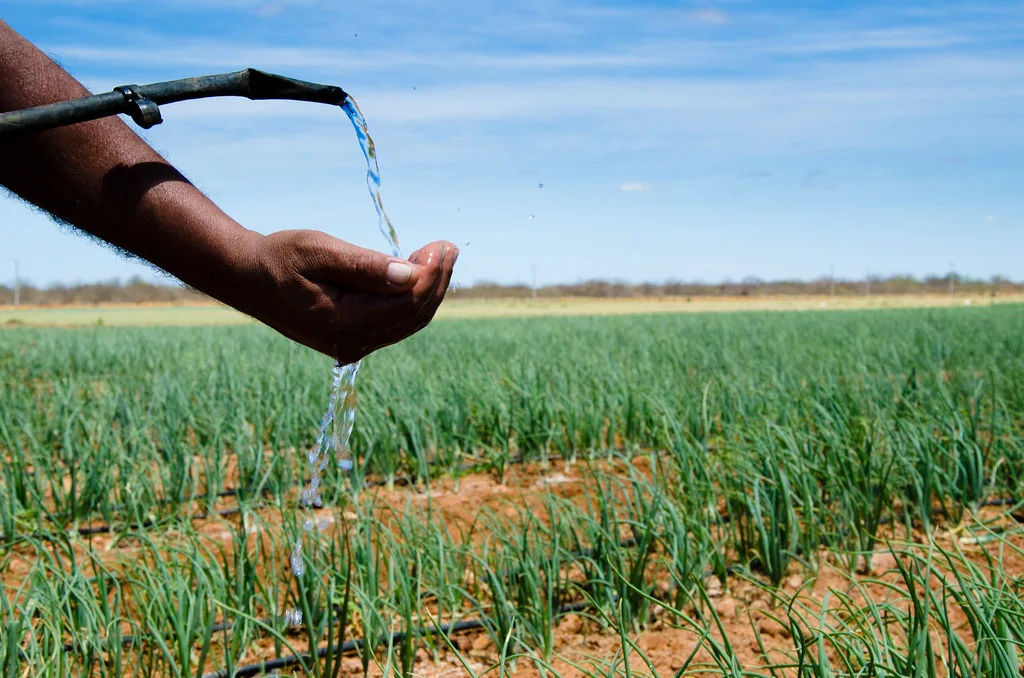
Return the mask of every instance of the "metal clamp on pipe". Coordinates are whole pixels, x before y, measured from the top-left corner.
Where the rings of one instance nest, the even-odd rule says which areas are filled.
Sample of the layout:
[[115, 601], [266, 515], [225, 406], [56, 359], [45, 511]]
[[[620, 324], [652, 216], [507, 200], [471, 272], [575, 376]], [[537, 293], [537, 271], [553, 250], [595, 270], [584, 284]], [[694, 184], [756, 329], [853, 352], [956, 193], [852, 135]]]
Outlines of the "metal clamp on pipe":
[[144, 129], [148, 129], [162, 122], [162, 117], [157, 103], [143, 96], [136, 85], [114, 87], [114, 91], [119, 92], [125, 97], [127, 104], [127, 112], [136, 124]]

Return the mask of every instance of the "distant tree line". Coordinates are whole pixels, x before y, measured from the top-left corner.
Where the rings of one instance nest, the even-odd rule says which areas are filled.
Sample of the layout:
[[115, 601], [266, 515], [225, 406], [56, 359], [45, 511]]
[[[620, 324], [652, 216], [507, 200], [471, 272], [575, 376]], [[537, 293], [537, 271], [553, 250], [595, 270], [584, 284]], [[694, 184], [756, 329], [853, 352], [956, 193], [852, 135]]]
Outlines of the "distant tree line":
[[[951, 289], [958, 294], [985, 295], [1024, 294], [1024, 283], [998, 277], [986, 280], [953, 276], [917, 278], [910, 276], [882, 276], [859, 280], [834, 280], [823, 278], [809, 281], [795, 280], [765, 281], [754, 278], [716, 283], [672, 281], [664, 283], [630, 283], [618, 281], [591, 280], [569, 284], [546, 285], [535, 290], [525, 284], [503, 285], [495, 282], [481, 281], [470, 286], [457, 288], [455, 299], [508, 299], [581, 297], [592, 298], [679, 297], [740, 297], [806, 295], [858, 296], [863, 295], [949, 294]], [[20, 303], [24, 305], [76, 305], [160, 303], [185, 304], [212, 300], [200, 292], [184, 286], [152, 283], [134, 278], [124, 282], [116, 280], [86, 284], [41, 286], [23, 285], [20, 289]], [[14, 304], [13, 287], [0, 285], [0, 305]]]
[[[910, 276], [880, 276], [859, 280], [834, 280], [830, 279], [766, 281], [754, 278], [716, 283], [673, 281], [662, 283], [630, 283], [618, 281], [592, 280], [569, 284], [549, 285], [537, 288], [535, 296], [548, 298], [561, 297], [626, 298], [637, 297], [734, 297], [757, 296], [812, 295], [858, 296], [867, 294], [890, 295], [927, 294], [948, 294], [952, 288], [954, 293], [999, 295], [1024, 293], [1024, 282], [1017, 282], [999, 277], [986, 280], [952, 276], [917, 278]], [[528, 298], [534, 295], [534, 290], [526, 284], [502, 285], [498, 283], [483, 281], [468, 287], [457, 288], [457, 296], [464, 298]]]
[[[198, 301], [211, 301], [208, 297], [199, 292], [183, 286], [170, 284], [156, 284], [144, 281], [138, 277], [124, 282], [117, 280], [84, 284], [67, 285], [57, 284], [42, 288], [29, 284], [20, 286], [19, 295], [19, 302], [24, 305], [90, 305], [120, 303], [132, 304], [151, 303], [194, 303]], [[0, 286], [0, 305], [12, 305], [14, 301], [14, 289], [9, 286]]]

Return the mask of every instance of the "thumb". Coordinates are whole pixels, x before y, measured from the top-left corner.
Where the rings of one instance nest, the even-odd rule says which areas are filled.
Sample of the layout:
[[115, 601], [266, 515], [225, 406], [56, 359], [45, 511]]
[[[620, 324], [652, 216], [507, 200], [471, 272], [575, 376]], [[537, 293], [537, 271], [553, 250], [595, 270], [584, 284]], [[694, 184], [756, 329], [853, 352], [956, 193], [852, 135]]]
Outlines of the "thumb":
[[383, 295], [405, 292], [412, 289], [416, 284], [422, 267], [411, 262], [390, 255], [359, 247], [327, 236], [316, 244], [316, 253], [308, 259], [310, 264], [305, 271], [311, 278], [351, 290]]

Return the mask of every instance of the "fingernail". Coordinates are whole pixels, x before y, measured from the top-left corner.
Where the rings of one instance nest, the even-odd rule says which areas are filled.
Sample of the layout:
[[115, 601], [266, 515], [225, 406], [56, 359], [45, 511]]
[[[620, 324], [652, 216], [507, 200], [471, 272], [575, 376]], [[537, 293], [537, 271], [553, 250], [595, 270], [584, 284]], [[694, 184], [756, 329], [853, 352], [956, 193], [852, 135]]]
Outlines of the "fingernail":
[[395, 261], [390, 263], [387, 269], [387, 278], [389, 283], [396, 285], [401, 285], [406, 283], [411, 278], [412, 270], [410, 266], [404, 263]]

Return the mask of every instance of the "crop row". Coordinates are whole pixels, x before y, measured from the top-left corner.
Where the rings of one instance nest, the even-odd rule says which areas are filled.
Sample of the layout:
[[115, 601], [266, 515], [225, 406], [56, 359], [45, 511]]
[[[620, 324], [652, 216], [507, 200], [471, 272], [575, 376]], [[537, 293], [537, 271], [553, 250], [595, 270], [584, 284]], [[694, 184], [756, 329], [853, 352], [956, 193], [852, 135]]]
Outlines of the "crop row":
[[[303, 461], [327, 396], [328, 364], [255, 328], [167, 330], [11, 331], [0, 333], [0, 454], [4, 458], [0, 487], [2, 605], [0, 666], [12, 676], [27, 661], [42, 675], [178, 675], [233, 670], [260, 657], [291, 657], [306, 674], [335, 675], [341, 668], [337, 654], [307, 650], [348, 644], [366, 669], [375, 664], [404, 677], [426, 656], [466, 658], [449, 634], [416, 633], [472, 619], [489, 634], [492, 661], [550, 666], [562, 661], [554, 631], [567, 609], [584, 609], [594, 632], [619, 634], [627, 649], [658, 619], [687, 630], [694, 649], [686, 670], [738, 676], [742, 667], [763, 675], [1014, 675], [1021, 667], [1014, 647], [1023, 640], [1016, 499], [1024, 495], [1024, 309], [1004, 308], [821, 314], [781, 314], [437, 323], [421, 335], [371, 357], [361, 375], [355, 439], [359, 478], [414, 473], [420, 483], [405, 494], [353, 489], [333, 467], [325, 480], [337, 527], [309, 538], [306, 573], [295, 582], [286, 571], [289, 546], [305, 531], [294, 501]], [[753, 668], [729, 642], [730, 622], [720, 617], [708, 587], [749, 582], [776, 604], [769, 613], [787, 642], [764, 640]], [[456, 495], [468, 460], [502, 480], [529, 472], [507, 466], [516, 457], [567, 475], [553, 485], [529, 486], [506, 505], [467, 506], [455, 516], [433, 497]], [[829, 604], [815, 604], [784, 588], [794, 573], [813, 578], [826, 569], [846, 573], [851, 584]], [[93, 543], [65, 530], [94, 520], [141, 525]], [[892, 548], [898, 556], [886, 583], [859, 578], [874, 554]], [[191, 522], [186, 515], [237, 508], [230, 520]], [[280, 613], [291, 606], [304, 612], [301, 629], [287, 627]], [[619, 656], [590, 675], [617, 675], [627, 657]], [[995, 500], [1008, 504], [1004, 512], [982, 508]]]
[[[1021, 416], [1024, 406], [1024, 314], [1015, 306], [993, 308], [903, 312], [654, 317], [442, 322], [408, 341], [370, 357], [361, 375], [353, 446], [361, 462], [356, 473], [389, 477], [413, 470], [421, 478], [460, 470], [468, 459], [484, 459], [499, 471], [511, 457], [586, 454], [614, 448], [667, 449], [682, 439], [706, 441], [721, 455], [746, 455], [757, 442], [779, 435], [811, 456], [873, 445], [883, 436], [900, 456], [914, 456], [915, 445], [940, 445], [959, 470], [947, 480], [976, 498], [1019, 488]], [[0, 452], [4, 459], [0, 496], [7, 520], [64, 527], [89, 518], [143, 523], [199, 493], [212, 505], [223, 487], [237, 487], [243, 499], [263, 493], [281, 496], [298, 482], [328, 395], [328, 362], [272, 334], [253, 328], [72, 330], [14, 330], [0, 333]], [[985, 455], [1009, 460], [995, 470]]]

